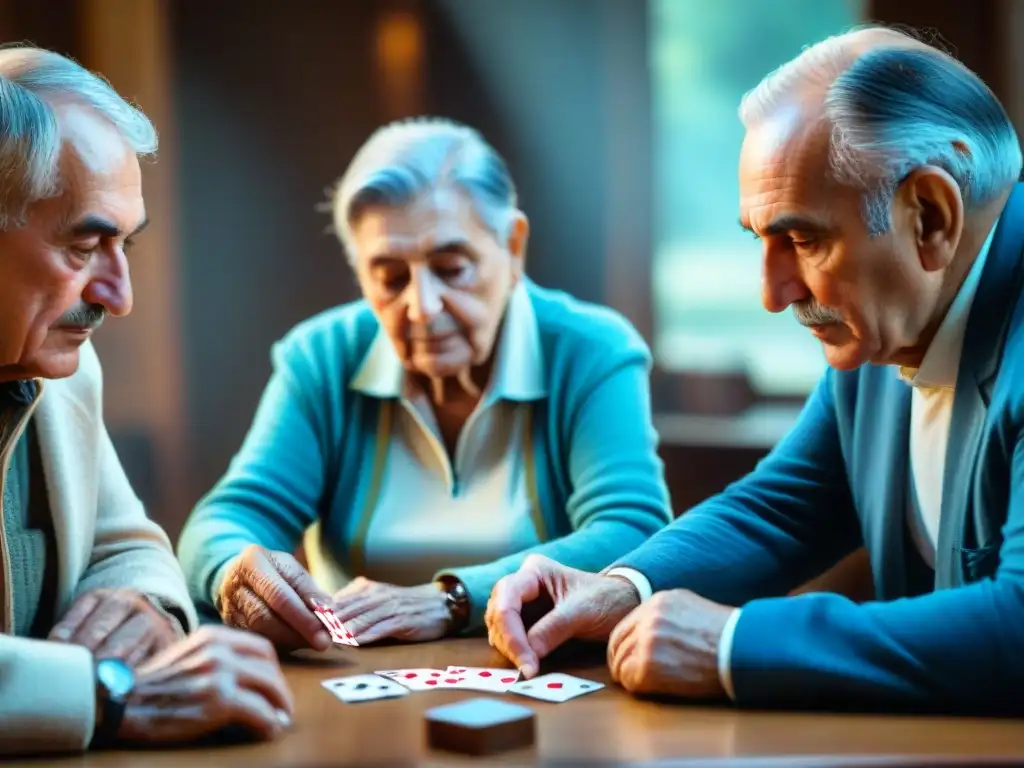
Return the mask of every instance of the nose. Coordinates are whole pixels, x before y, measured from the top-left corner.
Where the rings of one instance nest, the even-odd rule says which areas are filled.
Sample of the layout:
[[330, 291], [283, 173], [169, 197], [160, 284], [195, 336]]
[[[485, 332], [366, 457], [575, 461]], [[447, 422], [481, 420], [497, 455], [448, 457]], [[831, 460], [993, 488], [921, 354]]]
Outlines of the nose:
[[131, 312], [133, 305], [133, 292], [130, 278], [128, 262], [122, 249], [118, 248], [104, 254], [98, 261], [98, 268], [88, 283], [83, 293], [83, 298], [86, 302], [101, 305], [114, 317], [123, 317]]
[[809, 290], [802, 280], [792, 254], [786, 253], [782, 249], [769, 244], [765, 244], [762, 262], [762, 277], [761, 281], [762, 303], [765, 309], [773, 313], [782, 312], [794, 303], [810, 297]]
[[407, 290], [409, 295], [407, 307], [409, 322], [416, 324], [427, 324], [443, 310], [443, 294], [444, 288], [430, 269], [415, 268], [408, 285]]

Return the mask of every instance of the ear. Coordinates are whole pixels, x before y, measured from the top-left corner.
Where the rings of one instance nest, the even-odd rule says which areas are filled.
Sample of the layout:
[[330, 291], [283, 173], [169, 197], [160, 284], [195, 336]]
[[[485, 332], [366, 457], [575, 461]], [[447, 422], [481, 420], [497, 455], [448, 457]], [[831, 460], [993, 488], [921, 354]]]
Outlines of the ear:
[[963, 232], [964, 222], [964, 203], [958, 184], [948, 172], [935, 166], [924, 166], [913, 171], [900, 185], [897, 191], [897, 198], [903, 205], [908, 215], [922, 266], [927, 271], [936, 271], [946, 268], [953, 259]]
[[527, 217], [522, 212], [517, 210], [513, 213], [506, 247], [512, 260], [514, 282], [518, 282], [525, 270], [526, 251], [529, 234], [529, 223]]

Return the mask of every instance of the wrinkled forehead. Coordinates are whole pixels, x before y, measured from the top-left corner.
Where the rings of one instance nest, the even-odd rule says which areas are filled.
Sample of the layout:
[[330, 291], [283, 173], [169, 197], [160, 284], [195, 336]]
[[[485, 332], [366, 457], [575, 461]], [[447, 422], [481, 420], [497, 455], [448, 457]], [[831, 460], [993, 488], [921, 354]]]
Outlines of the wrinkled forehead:
[[830, 129], [825, 120], [797, 109], [787, 109], [752, 127], [746, 133], [741, 151], [739, 172], [740, 192], [740, 220], [757, 231], [768, 221], [784, 214], [809, 214], [820, 218], [828, 211], [835, 189], [829, 175], [829, 145]]
[[362, 213], [352, 230], [360, 259], [382, 255], [415, 257], [429, 252], [446, 243], [473, 243], [488, 236], [488, 232], [479, 219], [468, 197], [456, 189], [446, 188], [434, 188], [418, 196], [406, 204], [398, 206], [370, 206]]

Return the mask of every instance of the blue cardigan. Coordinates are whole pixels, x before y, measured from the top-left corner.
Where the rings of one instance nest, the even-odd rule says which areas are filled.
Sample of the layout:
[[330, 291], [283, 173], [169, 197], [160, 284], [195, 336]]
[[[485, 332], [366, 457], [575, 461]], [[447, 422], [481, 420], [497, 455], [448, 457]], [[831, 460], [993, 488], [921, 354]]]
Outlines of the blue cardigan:
[[[358, 575], [370, 514], [364, 502], [385, 479], [389, 414], [394, 401], [356, 392], [348, 387], [380, 327], [364, 300], [323, 312], [294, 328], [273, 350], [274, 370], [245, 441], [221, 482], [196, 506], [177, 546], [193, 599], [201, 606], [211, 606], [225, 564], [249, 544], [291, 552], [296, 550], [306, 529], [320, 519], [323, 549], [347, 573]], [[456, 562], [442, 572], [462, 579], [470, 595], [470, 629], [479, 627], [492, 586], [534, 552], [583, 570], [598, 571], [643, 542], [672, 518], [652, 419], [649, 390], [650, 353], [636, 331], [617, 313], [527, 283], [544, 357], [548, 395], [534, 404], [526, 467], [541, 545], [487, 564], [463, 567]]]

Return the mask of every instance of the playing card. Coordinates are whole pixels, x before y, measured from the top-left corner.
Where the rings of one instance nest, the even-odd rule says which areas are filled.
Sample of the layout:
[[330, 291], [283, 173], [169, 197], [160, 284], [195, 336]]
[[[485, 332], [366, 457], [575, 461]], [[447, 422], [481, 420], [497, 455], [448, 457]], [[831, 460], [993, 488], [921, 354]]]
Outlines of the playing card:
[[508, 692], [522, 695], [546, 701], [560, 703], [599, 690], [605, 686], [601, 683], [591, 681], [561, 673], [551, 673], [534, 679], [520, 682], [509, 687]]
[[447, 688], [455, 688], [464, 687], [465, 677], [448, 673], [446, 670], [442, 670], [427, 668], [411, 668], [405, 669], [376, 671], [376, 674], [397, 682], [412, 691], [433, 690]]
[[358, 647], [358, 643], [354, 637], [337, 617], [331, 608], [318, 604], [313, 609], [314, 614], [326, 628], [333, 642], [343, 645]]
[[322, 682], [322, 686], [331, 692], [344, 702], [352, 703], [405, 696], [409, 694], [409, 690], [391, 680], [372, 674], [362, 674], [353, 676], [329, 679]]
[[465, 677], [465, 682], [458, 687], [474, 690], [493, 692], [506, 692], [510, 686], [519, 680], [520, 674], [518, 670], [501, 668], [488, 668], [449, 666], [447, 672], [452, 675]]

